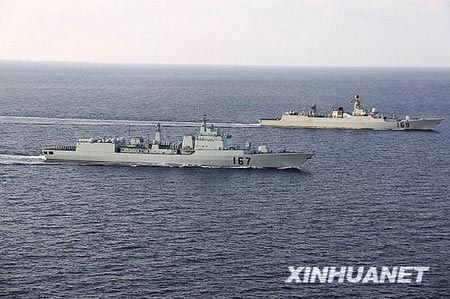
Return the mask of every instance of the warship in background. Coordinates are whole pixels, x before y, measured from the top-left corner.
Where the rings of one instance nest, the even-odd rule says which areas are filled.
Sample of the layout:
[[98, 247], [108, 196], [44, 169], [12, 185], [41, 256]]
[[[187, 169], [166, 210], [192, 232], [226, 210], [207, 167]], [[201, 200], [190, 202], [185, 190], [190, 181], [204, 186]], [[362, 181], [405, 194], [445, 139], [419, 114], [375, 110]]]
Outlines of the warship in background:
[[204, 117], [197, 137], [190, 135], [185, 135], [182, 142], [169, 143], [161, 141], [161, 128], [159, 123], [156, 127], [154, 140], [150, 141], [140, 137], [133, 137], [128, 141], [122, 138], [79, 139], [75, 146], [61, 146], [44, 148], [42, 152], [47, 161], [64, 161], [87, 162], [140, 164], [144, 165], [167, 166], [214, 167], [237, 168], [296, 168], [315, 154], [311, 153], [287, 152], [273, 152], [268, 150], [266, 146], [259, 146], [257, 150], [253, 150], [250, 143], [246, 144], [245, 148], [234, 147], [231, 142], [231, 134], [218, 132], [212, 124], [208, 126], [206, 117]]
[[445, 119], [443, 118], [412, 118], [408, 116], [402, 119], [395, 116], [389, 118], [378, 114], [377, 108], [373, 108], [369, 111], [365, 110], [361, 105], [359, 95], [356, 95], [352, 101], [354, 105], [352, 113], [344, 112], [343, 106], [333, 110], [330, 115], [321, 115], [317, 114], [316, 105], [312, 106], [310, 112], [305, 112], [289, 111], [284, 113], [281, 118], [272, 119], [270, 118], [263, 118], [259, 120], [260, 126], [290, 127], [297, 128], [315, 128], [338, 129], [362, 129], [385, 130], [432, 130]]

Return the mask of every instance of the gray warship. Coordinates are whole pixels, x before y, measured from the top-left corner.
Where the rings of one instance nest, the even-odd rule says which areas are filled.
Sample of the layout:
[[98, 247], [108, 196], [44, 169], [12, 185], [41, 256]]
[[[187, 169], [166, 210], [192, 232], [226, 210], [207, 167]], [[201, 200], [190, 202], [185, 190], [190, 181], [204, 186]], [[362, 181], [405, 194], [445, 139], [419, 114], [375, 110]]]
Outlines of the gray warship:
[[356, 95], [353, 100], [353, 110], [351, 114], [344, 111], [343, 107], [339, 107], [333, 110], [331, 114], [327, 115], [321, 115], [317, 114], [316, 104], [312, 106], [310, 111], [306, 112], [289, 111], [284, 113], [280, 118], [263, 118], [259, 120], [260, 126], [290, 127], [297, 128], [314, 128], [337, 129], [361, 129], [384, 130], [432, 130], [445, 119], [443, 118], [412, 118], [408, 116], [401, 118], [394, 116], [389, 118], [378, 114], [377, 108], [373, 108], [369, 111], [365, 109], [361, 106], [359, 95]]
[[254, 150], [248, 142], [244, 148], [232, 146], [230, 133], [221, 133], [212, 125], [207, 125], [207, 120], [205, 116], [200, 126], [199, 136], [185, 135], [182, 142], [169, 143], [161, 140], [161, 127], [158, 123], [156, 127], [154, 140], [145, 139], [141, 137], [133, 137], [128, 141], [124, 138], [79, 139], [75, 146], [67, 146], [47, 147], [41, 150], [47, 161], [55, 161], [96, 162], [105, 163], [121, 163], [142, 165], [192, 167], [249, 168], [297, 168], [304, 162], [312, 157], [314, 153], [285, 152], [273, 152], [268, 150], [266, 146], [260, 146]]

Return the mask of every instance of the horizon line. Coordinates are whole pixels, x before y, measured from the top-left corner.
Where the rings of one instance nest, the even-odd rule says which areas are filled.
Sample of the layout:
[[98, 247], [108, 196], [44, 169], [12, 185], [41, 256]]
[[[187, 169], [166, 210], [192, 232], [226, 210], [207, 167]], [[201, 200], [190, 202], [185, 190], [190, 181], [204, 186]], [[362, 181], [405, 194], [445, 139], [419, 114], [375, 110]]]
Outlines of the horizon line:
[[279, 64], [224, 64], [192, 63], [167, 63], [145, 62], [134, 62], [112, 61], [93, 61], [71, 60], [40, 60], [18, 59], [0, 59], [0, 63], [6, 62], [7, 63], [50, 63], [73, 64], [82, 64], [115, 65], [137, 65], [160, 66], [182, 66], [227, 67], [282, 67], [293, 68], [297, 67], [314, 68], [386, 68], [450, 68], [450, 65], [374, 65], [299, 65], [293, 64], [289, 65]]

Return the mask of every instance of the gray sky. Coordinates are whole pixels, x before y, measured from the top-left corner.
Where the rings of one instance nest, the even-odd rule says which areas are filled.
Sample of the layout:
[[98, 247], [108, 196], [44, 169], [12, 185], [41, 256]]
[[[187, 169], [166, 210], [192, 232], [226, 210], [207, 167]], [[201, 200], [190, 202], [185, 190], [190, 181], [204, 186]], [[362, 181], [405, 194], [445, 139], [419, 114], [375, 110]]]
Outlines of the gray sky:
[[144, 0], [0, 0], [0, 60], [31, 60], [195, 64], [266, 65], [369, 66], [450, 66], [450, 0], [335, 0], [250, 0], [246, 1], [228, 0], [174, 0], [156, 1]]

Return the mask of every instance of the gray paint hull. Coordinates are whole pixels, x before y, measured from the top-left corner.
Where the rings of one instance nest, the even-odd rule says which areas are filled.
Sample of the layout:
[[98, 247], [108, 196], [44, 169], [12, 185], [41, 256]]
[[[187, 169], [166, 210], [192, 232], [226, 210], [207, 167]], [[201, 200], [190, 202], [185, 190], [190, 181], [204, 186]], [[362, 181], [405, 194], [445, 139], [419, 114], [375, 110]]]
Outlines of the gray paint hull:
[[384, 130], [433, 130], [437, 125], [443, 121], [443, 118], [419, 118], [399, 120], [375, 118], [369, 116], [365, 117], [352, 117], [342, 118], [320, 117], [312, 117], [296, 115], [283, 115], [282, 119], [260, 119], [260, 125], [263, 126], [288, 127], [297, 128], [312, 128], [335, 129], [361, 129]]
[[48, 161], [63, 161], [86, 162], [109, 163], [120, 163], [144, 165], [167, 166], [217, 167], [234, 168], [291, 168], [298, 167], [308, 159], [314, 155], [310, 153], [246, 153], [242, 150], [200, 150], [188, 155], [176, 154], [177, 155], [165, 154], [146, 154], [118, 153], [84, 152], [61, 150], [52, 150], [52, 154], [46, 154], [44, 155]]

